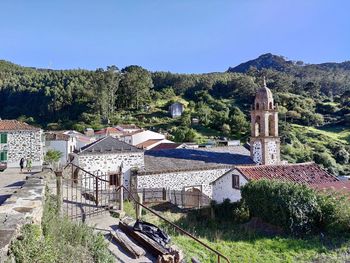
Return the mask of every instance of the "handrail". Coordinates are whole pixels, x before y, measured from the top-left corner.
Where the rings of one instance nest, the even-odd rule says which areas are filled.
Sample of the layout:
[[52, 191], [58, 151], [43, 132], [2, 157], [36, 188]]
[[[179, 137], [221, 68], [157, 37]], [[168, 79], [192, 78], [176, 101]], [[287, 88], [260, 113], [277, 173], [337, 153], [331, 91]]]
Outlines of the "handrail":
[[[226, 262], [230, 263], [230, 260], [225, 256], [218, 251], [201, 241], [197, 238], [185, 230], [170, 221], [158, 213], [144, 205], [137, 200], [135, 198], [131, 192], [123, 185], [121, 185], [114, 190], [117, 192], [123, 188], [129, 195], [135, 203], [139, 205], [148, 211], [155, 215], [175, 228], [175, 229], [191, 238], [218, 256], [218, 263], [220, 263], [220, 258], [222, 258], [226, 260]], [[101, 178], [70, 162], [63, 169], [63, 170], [67, 168], [70, 164], [71, 165], [96, 178], [105, 182], [110, 182], [107, 180], [105, 180]]]
[[198, 243], [199, 243], [206, 248], [217, 255], [218, 257], [218, 262], [220, 262], [220, 257], [221, 257], [227, 261], [229, 263], [230, 263], [230, 260], [225, 256], [208, 245], [201, 241], [197, 238], [185, 230], [181, 228], [164, 217], [159, 214], [153, 210], [144, 205], [136, 200], [133, 195], [125, 186], [122, 185], [116, 188], [116, 192], [117, 192], [122, 188], [126, 191], [133, 200], [134, 202], [153, 214], [160, 218], [172, 226], [177, 230], [182, 233], [188, 236], [194, 240]]

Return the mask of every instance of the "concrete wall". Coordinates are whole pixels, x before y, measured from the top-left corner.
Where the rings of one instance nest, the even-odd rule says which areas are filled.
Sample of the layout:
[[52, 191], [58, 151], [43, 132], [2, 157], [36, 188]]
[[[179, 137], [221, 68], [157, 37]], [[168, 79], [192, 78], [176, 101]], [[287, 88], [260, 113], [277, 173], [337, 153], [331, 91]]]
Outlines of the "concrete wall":
[[213, 190], [213, 200], [217, 201], [219, 203], [224, 202], [222, 201], [229, 198], [231, 202], [235, 202], [240, 200], [241, 198], [241, 193], [240, 189], [236, 189], [232, 187], [232, 176], [235, 175], [239, 175], [240, 187], [244, 186], [248, 181], [236, 170], [231, 171], [233, 172], [229, 172], [217, 180], [212, 184]]
[[131, 135], [127, 135], [121, 138], [121, 140], [127, 143], [135, 146], [136, 145], [151, 139], [165, 139], [165, 135], [155, 132], [147, 130]]
[[8, 153], [8, 159], [7, 163], [8, 167], [19, 167], [19, 162], [22, 157], [26, 159], [29, 158], [32, 160], [32, 166], [41, 166], [43, 162], [43, 151], [42, 130], [39, 131], [12, 131], [8, 132], [8, 141], [7, 145]]
[[145, 175], [138, 175], [136, 181], [137, 189], [148, 188], [165, 188], [173, 190], [182, 190], [187, 187], [196, 186], [202, 186], [202, 192], [210, 198], [212, 198], [212, 187], [210, 183], [231, 169], [227, 168], [221, 168], [219, 169], [200, 170], [188, 171], [184, 171], [164, 173]]
[[135, 152], [133, 153], [103, 153], [83, 154], [75, 155], [75, 164], [88, 171], [96, 175], [99, 174], [104, 174], [112, 172], [118, 172], [121, 165], [124, 178], [124, 184], [127, 188], [129, 187], [131, 168], [137, 168], [139, 169], [144, 167], [144, 152]]

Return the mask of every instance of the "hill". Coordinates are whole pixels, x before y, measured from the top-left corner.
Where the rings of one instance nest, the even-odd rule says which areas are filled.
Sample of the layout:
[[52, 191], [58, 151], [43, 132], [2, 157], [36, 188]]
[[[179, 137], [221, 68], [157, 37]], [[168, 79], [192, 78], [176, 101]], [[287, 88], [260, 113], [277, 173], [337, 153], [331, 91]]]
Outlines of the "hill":
[[[215, 137], [227, 137], [245, 142], [249, 137], [249, 111], [256, 91], [262, 84], [263, 75], [267, 77], [267, 85], [272, 89], [275, 100], [279, 105], [280, 127], [282, 138], [282, 150], [285, 158], [292, 162], [315, 160], [334, 174], [349, 174], [349, 155], [350, 149], [348, 137], [334, 140], [334, 133], [323, 133], [324, 137], [317, 131], [331, 131], [342, 130], [344, 134], [348, 134], [350, 121], [350, 77], [349, 62], [338, 63], [306, 64], [287, 60], [283, 57], [270, 54], [264, 54], [256, 59], [241, 64], [221, 73], [193, 74], [180, 74], [168, 72], [151, 72], [137, 65], [133, 65], [120, 69], [115, 66], [109, 66], [104, 69], [88, 70], [54, 70], [23, 67], [6, 61], [0, 61], [0, 117], [4, 119], [18, 119], [37, 124], [46, 129], [76, 129], [81, 131], [88, 127], [98, 128], [119, 123], [135, 123], [142, 127], [168, 132], [174, 141], [191, 141], [204, 142]], [[184, 103], [186, 110], [181, 118], [173, 119], [167, 114], [168, 105], [176, 100]], [[307, 126], [310, 130], [297, 128], [291, 125]], [[198, 125], [190, 123], [193, 118], [199, 119]], [[320, 156], [320, 150], [327, 153]]]

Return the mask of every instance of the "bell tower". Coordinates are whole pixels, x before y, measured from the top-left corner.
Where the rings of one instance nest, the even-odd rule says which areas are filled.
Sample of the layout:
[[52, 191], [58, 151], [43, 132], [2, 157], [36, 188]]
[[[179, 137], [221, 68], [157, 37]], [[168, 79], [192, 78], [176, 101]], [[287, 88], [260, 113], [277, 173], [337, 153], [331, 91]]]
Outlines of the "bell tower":
[[278, 114], [277, 105], [274, 104], [272, 92], [266, 85], [266, 81], [264, 77], [264, 86], [257, 91], [255, 98], [254, 105], [252, 105], [251, 116], [251, 130], [250, 145], [251, 157], [256, 164], [278, 164], [280, 161], [280, 139], [278, 133]]

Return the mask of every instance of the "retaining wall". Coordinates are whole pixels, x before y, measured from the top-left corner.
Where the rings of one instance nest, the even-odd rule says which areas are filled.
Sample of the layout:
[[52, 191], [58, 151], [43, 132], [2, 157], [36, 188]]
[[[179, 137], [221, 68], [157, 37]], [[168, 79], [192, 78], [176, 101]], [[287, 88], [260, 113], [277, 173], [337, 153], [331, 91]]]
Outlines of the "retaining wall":
[[47, 171], [34, 175], [28, 176], [26, 181], [23, 186], [3, 203], [0, 207], [0, 262], [6, 262], [8, 256], [8, 252], [11, 242], [19, 235], [21, 227], [27, 224], [40, 224], [42, 219], [45, 194], [46, 178], [51, 172]]

